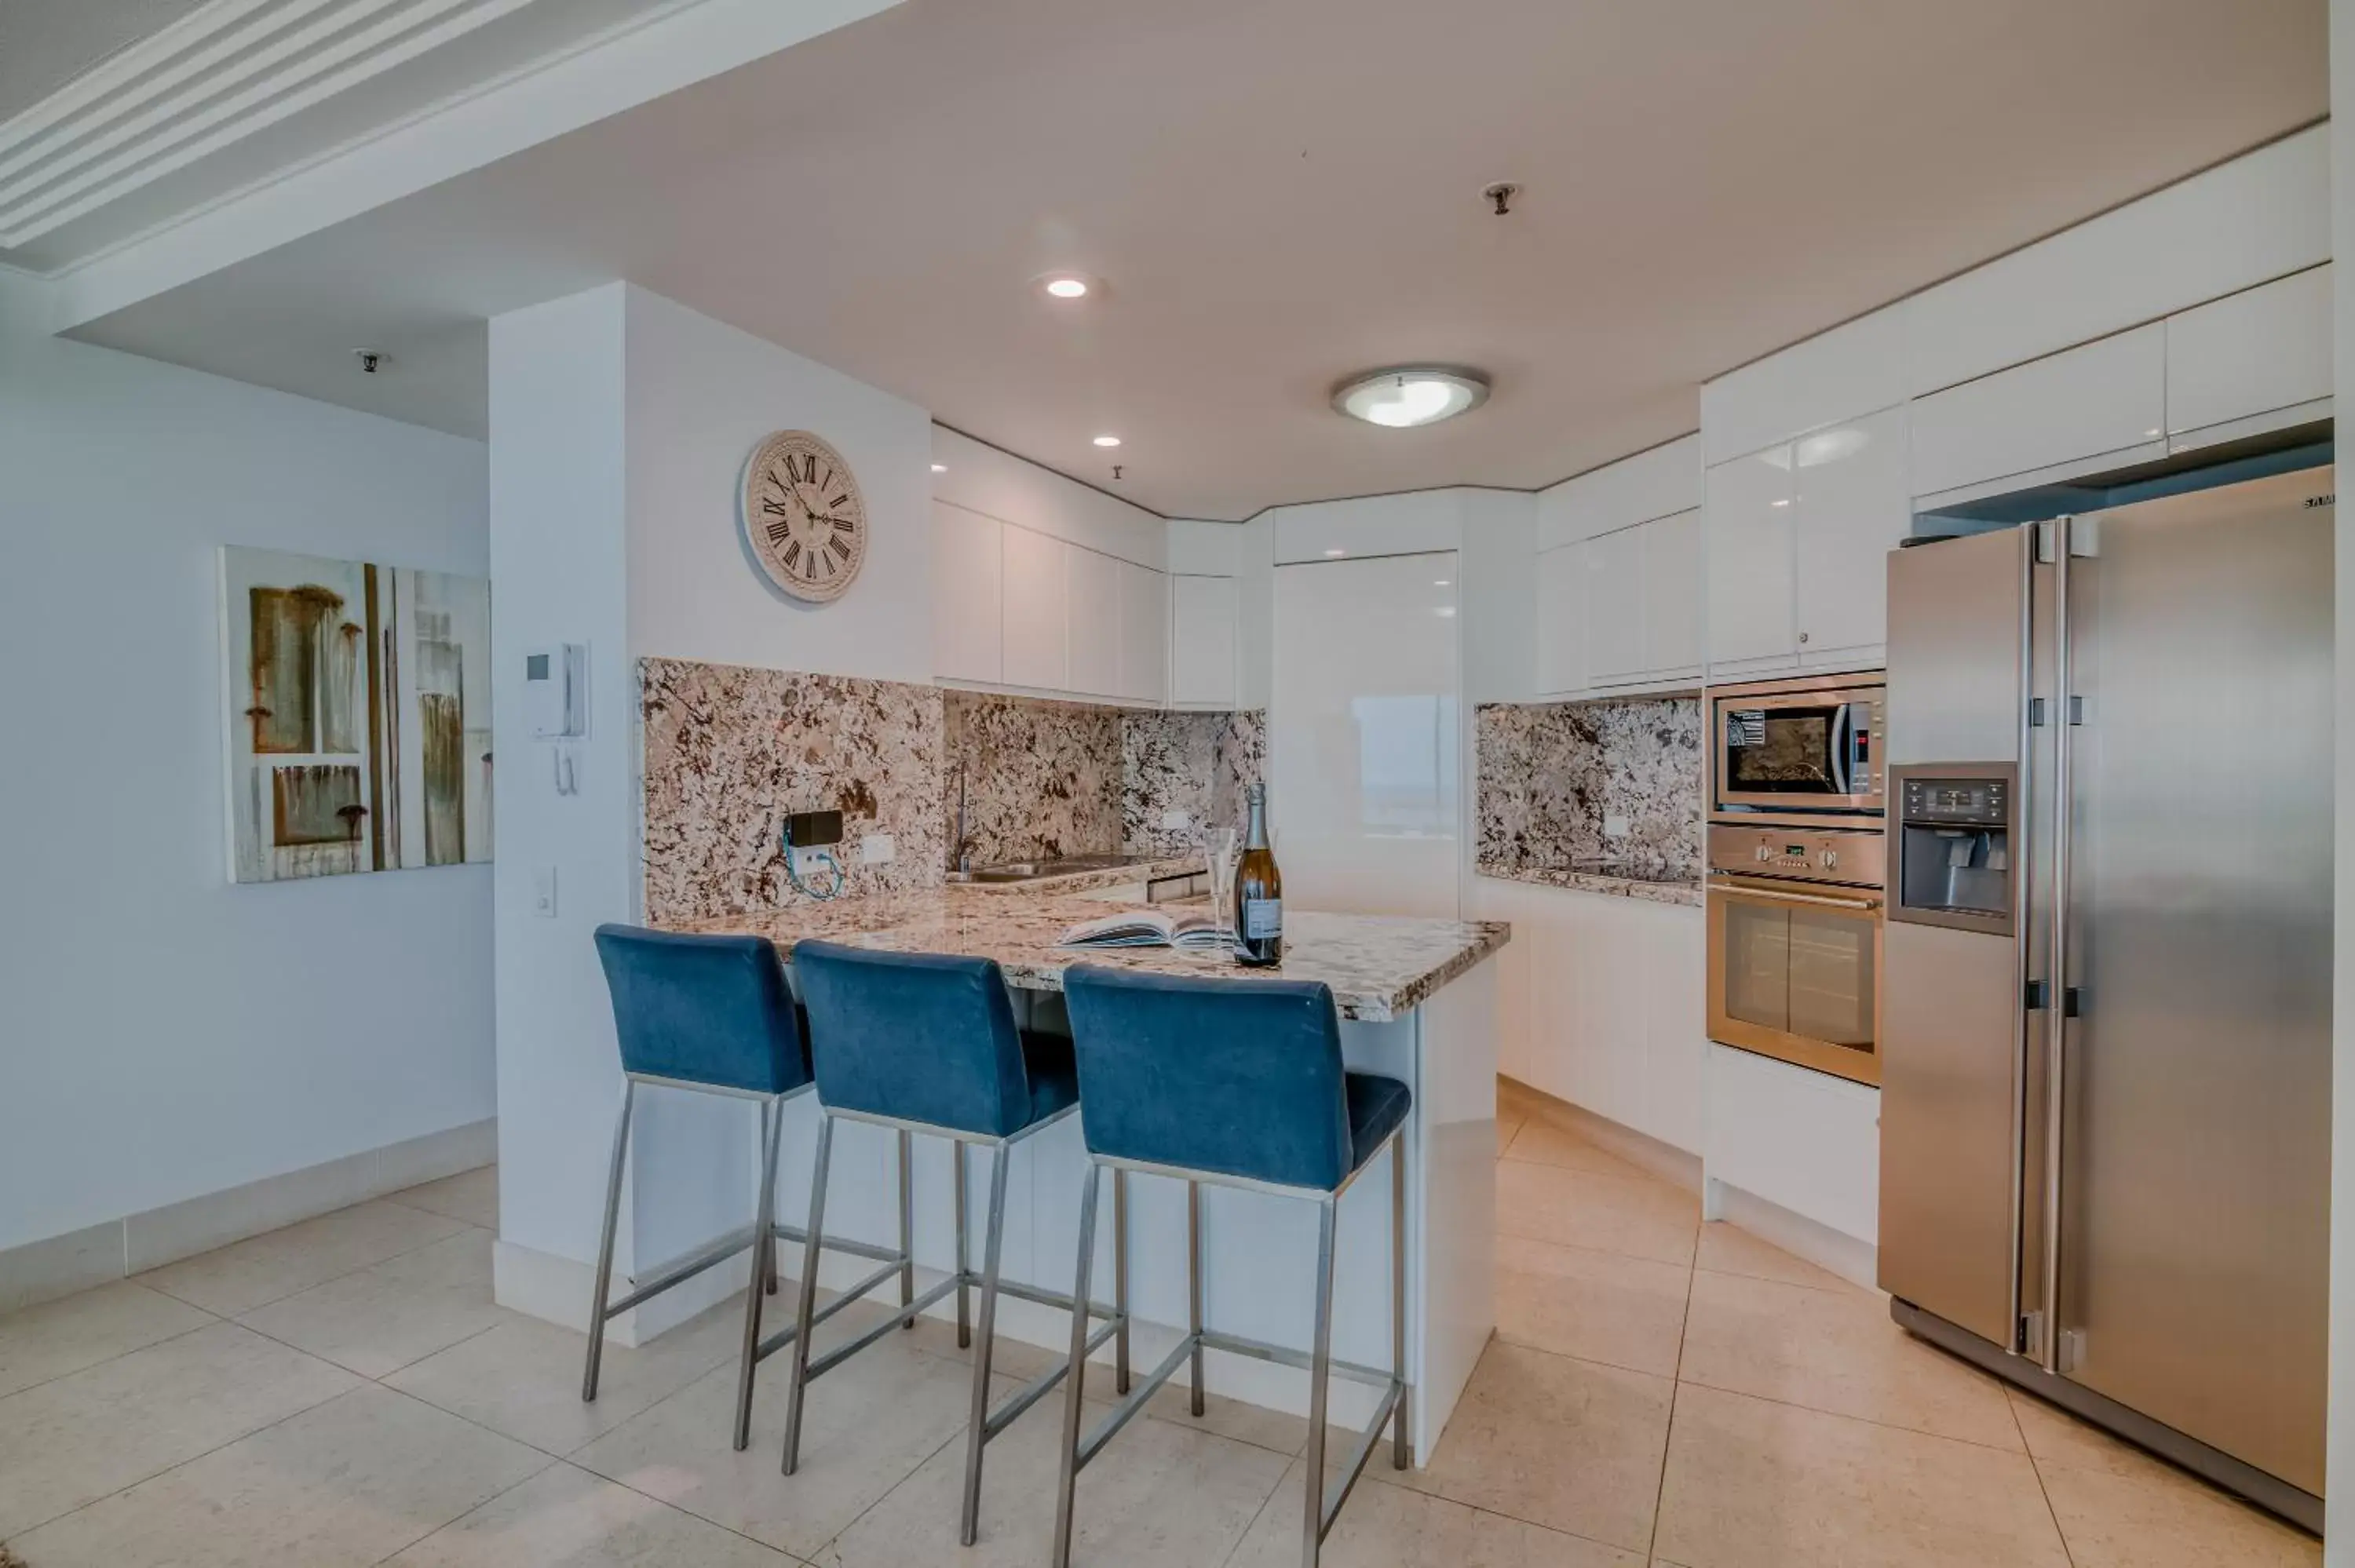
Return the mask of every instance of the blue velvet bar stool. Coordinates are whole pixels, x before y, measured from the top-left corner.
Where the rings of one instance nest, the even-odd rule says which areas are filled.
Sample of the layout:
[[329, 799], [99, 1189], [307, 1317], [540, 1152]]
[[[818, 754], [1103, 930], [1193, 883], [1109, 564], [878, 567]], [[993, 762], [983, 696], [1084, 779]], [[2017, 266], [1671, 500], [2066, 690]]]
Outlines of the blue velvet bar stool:
[[[623, 1075], [623, 1093], [613, 1135], [582, 1387], [584, 1402], [596, 1398], [605, 1325], [613, 1318], [745, 1251], [751, 1251], [733, 1440], [739, 1451], [749, 1444], [751, 1397], [756, 1364], [796, 1336], [798, 1323], [763, 1340], [760, 1333], [763, 1297], [775, 1289], [775, 1244], [807, 1240], [803, 1231], [774, 1221], [774, 1192], [785, 1102], [813, 1089], [805, 1030], [773, 943], [752, 936], [687, 936], [608, 923], [593, 934], [613, 1005]], [[666, 1266], [615, 1302], [610, 1296], [621, 1192], [637, 1090], [645, 1085], [751, 1101], [759, 1107], [762, 1171], [754, 1221]], [[890, 1262], [898, 1272], [912, 1268], [904, 1219], [898, 1250], [833, 1238], [826, 1246]]]
[[[1188, 1186], [1189, 1333], [1085, 1438], [1082, 1437], [1084, 1363], [1092, 1347], [1075, 1331], [1069, 1358], [1061, 1469], [1052, 1565], [1069, 1568], [1077, 1475], [1185, 1361], [1190, 1362], [1193, 1414], [1203, 1414], [1203, 1350], [1218, 1349], [1307, 1370], [1311, 1386], [1305, 1476], [1324, 1477], [1328, 1379], [1337, 1374], [1384, 1389], [1378, 1409], [1333, 1487], [1305, 1485], [1303, 1564], [1316, 1568], [1322, 1544], [1387, 1422], [1393, 1426], [1393, 1466], [1407, 1468], [1404, 1127], [1412, 1099], [1404, 1083], [1343, 1068], [1337, 1008], [1323, 982], [1188, 978], [1076, 965], [1064, 975], [1091, 1167], [1082, 1201], [1075, 1292], [1086, 1293], [1102, 1171], [1133, 1171], [1182, 1180]], [[1309, 1354], [1207, 1329], [1202, 1311], [1200, 1189], [1203, 1182], [1298, 1198], [1318, 1206], [1313, 1348]], [[1391, 1153], [1392, 1368], [1389, 1372], [1334, 1361], [1331, 1351], [1335, 1238], [1340, 1197], [1386, 1147]]]
[[[1011, 1149], [1079, 1109], [1069, 1037], [1018, 1028], [1001, 968], [988, 959], [888, 952], [805, 939], [793, 949], [794, 979], [808, 1012], [813, 1062], [822, 1113], [807, 1235], [822, 1233], [835, 1124], [846, 1119], [947, 1139], [953, 1145], [956, 1216], [955, 1270], [890, 1319], [820, 1355], [811, 1351], [816, 1274], [815, 1248], [804, 1267], [782, 1468], [794, 1474], [808, 1383], [954, 1291], [958, 1298], [959, 1343], [967, 1344], [968, 1291], [979, 1287], [978, 1350], [975, 1359], [961, 1518], [961, 1540], [969, 1546], [976, 1540], [983, 1453], [986, 1445], [1050, 1391], [1066, 1370], [1059, 1363], [990, 1410], [988, 1399], [996, 1303], [1001, 1293], [1071, 1311], [1075, 1340], [1092, 1349], [1117, 1336], [1124, 1362], [1128, 1323], [1124, 1286], [1111, 1308], [1086, 1299], [1085, 1283], [1070, 1296], [999, 1277]], [[994, 1149], [983, 1268], [969, 1266], [965, 1213], [967, 1150], [975, 1144]], [[879, 1277], [851, 1287], [836, 1307], [882, 1282]]]

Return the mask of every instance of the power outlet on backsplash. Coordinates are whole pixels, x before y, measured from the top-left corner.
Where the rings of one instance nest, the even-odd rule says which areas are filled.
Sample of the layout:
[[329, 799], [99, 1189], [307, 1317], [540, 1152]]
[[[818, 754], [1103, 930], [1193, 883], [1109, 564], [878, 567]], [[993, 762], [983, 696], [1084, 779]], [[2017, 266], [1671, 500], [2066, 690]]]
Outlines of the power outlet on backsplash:
[[1163, 831], [1182, 832], [1192, 826], [1190, 814], [1185, 810], [1173, 808], [1164, 811], [1161, 816], [1160, 826]]
[[1630, 835], [1632, 829], [1632, 821], [1629, 816], [1623, 814], [1606, 814], [1603, 821], [1602, 832], [1604, 838], [1623, 839]]

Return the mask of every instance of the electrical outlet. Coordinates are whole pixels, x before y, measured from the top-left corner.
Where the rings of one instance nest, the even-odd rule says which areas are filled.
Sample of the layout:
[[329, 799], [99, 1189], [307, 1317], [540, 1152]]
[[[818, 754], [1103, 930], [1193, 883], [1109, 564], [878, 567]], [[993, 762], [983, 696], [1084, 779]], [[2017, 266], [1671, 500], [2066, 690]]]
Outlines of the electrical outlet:
[[874, 833], [864, 836], [860, 842], [860, 857], [863, 863], [871, 864], [888, 863], [896, 857], [896, 843], [892, 835], [886, 833]]
[[1161, 818], [1160, 826], [1163, 831], [1182, 832], [1191, 827], [1191, 819], [1188, 812], [1179, 808], [1172, 808], [1164, 811]]
[[553, 865], [536, 869], [532, 876], [533, 912], [539, 917], [554, 918], [557, 914], [557, 870]]
[[1610, 838], [1624, 838], [1628, 836], [1633, 829], [1629, 816], [1619, 814], [1605, 814], [1603, 826], [1604, 836]]

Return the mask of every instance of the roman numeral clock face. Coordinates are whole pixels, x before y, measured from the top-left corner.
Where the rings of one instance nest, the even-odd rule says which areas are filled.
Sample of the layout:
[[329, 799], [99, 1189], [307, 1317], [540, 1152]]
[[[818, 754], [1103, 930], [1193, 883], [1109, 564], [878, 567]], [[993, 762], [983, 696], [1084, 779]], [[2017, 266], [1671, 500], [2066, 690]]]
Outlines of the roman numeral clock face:
[[804, 430], [774, 433], [756, 450], [745, 471], [741, 519], [752, 553], [773, 582], [789, 595], [806, 601], [825, 603], [839, 597], [856, 577], [867, 553], [868, 524], [863, 498], [847, 465], [827, 442]]

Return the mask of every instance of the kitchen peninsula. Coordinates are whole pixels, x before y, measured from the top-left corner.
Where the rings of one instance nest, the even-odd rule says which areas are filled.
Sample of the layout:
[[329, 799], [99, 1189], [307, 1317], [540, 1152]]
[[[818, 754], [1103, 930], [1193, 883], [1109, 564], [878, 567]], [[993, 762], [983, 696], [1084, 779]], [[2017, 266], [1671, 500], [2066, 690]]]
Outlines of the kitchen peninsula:
[[[1079, 961], [1166, 973], [1325, 980], [1336, 994], [1348, 1065], [1401, 1079], [1415, 1095], [1407, 1142], [1410, 1425], [1418, 1463], [1426, 1463], [1491, 1330], [1497, 1013], [1496, 966], [1483, 962], [1509, 938], [1504, 924], [1291, 912], [1281, 968], [1246, 970], [1222, 956], [1156, 948], [1077, 952], [1056, 946], [1070, 925], [1106, 913], [1106, 904], [1050, 892], [1026, 897], [954, 885], [669, 923], [674, 929], [760, 934], [790, 960], [792, 944], [809, 937], [882, 948], [988, 957], [1000, 963], [1019, 1009], [1033, 1017], [1060, 1015], [1062, 971]], [[1316, 1223], [1312, 1207], [1247, 1191], [1204, 1189], [1205, 1312], [1215, 1329], [1305, 1350], [1311, 1317]], [[1004, 1264], [1007, 1278], [1068, 1289], [1085, 1160], [1078, 1126], [1067, 1122], [1016, 1150]], [[1150, 1366], [1180, 1337], [1187, 1314], [1183, 1187], [1142, 1177], [1130, 1186], [1128, 1261], [1137, 1364]], [[1390, 1355], [1388, 1182], [1375, 1179], [1362, 1198], [1343, 1202], [1337, 1255], [1334, 1354], [1345, 1361], [1386, 1367]], [[828, 1231], [885, 1243], [898, 1208], [890, 1133], [853, 1124], [838, 1128]], [[951, 1166], [946, 1147], [922, 1150], [914, 1180], [919, 1262], [943, 1273], [950, 1265]], [[1212, 1351], [1207, 1374], [1213, 1392], [1263, 1405], [1305, 1413], [1305, 1380], [1286, 1370]], [[1000, 1303], [999, 1332], [1059, 1351], [1068, 1341], [1064, 1317], [1010, 1299]], [[1349, 1402], [1365, 1391], [1336, 1382], [1334, 1419], [1364, 1419]], [[1111, 1279], [1112, 1237], [1104, 1226], [1096, 1278]]]

